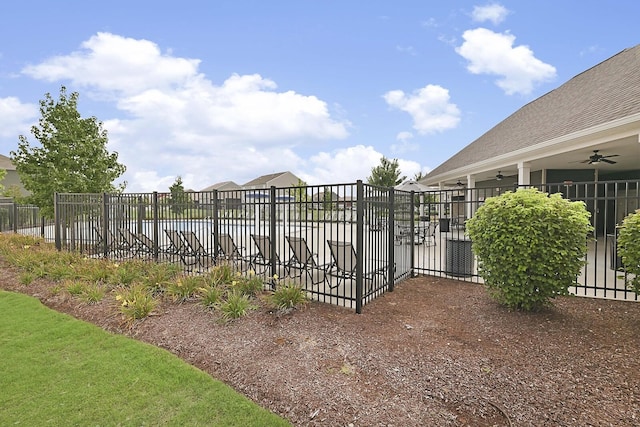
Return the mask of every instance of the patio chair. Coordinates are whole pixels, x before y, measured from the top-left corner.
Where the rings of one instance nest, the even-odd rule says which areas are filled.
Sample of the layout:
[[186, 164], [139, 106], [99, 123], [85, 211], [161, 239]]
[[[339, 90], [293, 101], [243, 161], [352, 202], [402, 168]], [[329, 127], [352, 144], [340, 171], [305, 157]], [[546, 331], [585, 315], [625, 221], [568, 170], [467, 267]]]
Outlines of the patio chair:
[[[287, 236], [285, 238], [289, 245], [293, 254], [285, 266], [286, 271], [294, 278], [298, 277], [302, 278], [303, 274], [307, 276], [306, 281], [311, 283], [314, 286], [327, 281], [327, 270], [333, 264], [319, 264], [316, 260], [317, 255], [311, 252], [305, 239], [301, 237]], [[297, 274], [291, 275], [292, 270], [300, 272]]]
[[154, 250], [154, 246], [153, 241], [143, 234], [138, 233], [134, 233], [127, 228], [121, 228], [119, 231], [126, 245], [127, 249], [131, 252], [134, 257], [140, 254], [153, 254]]
[[125, 243], [112, 230], [108, 229], [103, 233], [102, 229], [98, 227], [93, 227], [98, 237], [98, 242], [96, 246], [97, 250], [101, 253], [114, 254], [120, 255], [122, 251], [127, 249]]
[[[269, 236], [250, 234], [259, 251], [251, 257], [251, 265], [257, 274], [265, 274], [270, 271], [272, 266], [271, 261], [272, 257], [271, 244], [271, 240]], [[273, 253], [277, 265], [281, 265], [280, 259], [277, 253]]]
[[[334, 285], [330, 284], [331, 288], [337, 287], [348, 280], [352, 281], [356, 279], [357, 254], [351, 242], [335, 241], [327, 240], [331, 254], [333, 263], [329, 273], [337, 278], [337, 283]], [[372, 289], [375, 280], [379, 275], [386, 283], [388, 265], [375, 260], [365, 260], [363, 267], [363, 282], [367, 282], [366, 293]]]
[[210, 253], [193, 231], [181, 231], [185, 249], [183, 258], [185, 259], [189, 257], [194, 259], [193, 264], [184, 264], [191, 265], [199, 264], [198, 266], [205, 269], [211, 267], [215, 262], [215, 256]]
[[241, 252], [240, 248], [236, 244], [230, 234], [224, 233], [218, 234], [218, 251], [217, 255], [219, 260], [225, 261], [231, 263], [235, 270], [244, 271], [249, 270], [250, 264], [250, 259], [246, 258]]
[[189, 250], [183, 236], [179, 231], [171, 229], [164, 229], [165, 233], [169, 240], [169, 244], [166, 251], [167, 254], [170, 255], [178, 256], [183, 264], [186, 266], [191, 266], [197, 263], [197, 260], [191, 259], [187, 260], [188, 252]]
[[419, 230], [419, 238], [418, 242], [425, 244], [429, 246], [436, 245], [436, 230], [438, 226], [438, 222], [433, 221], [421, 226]]

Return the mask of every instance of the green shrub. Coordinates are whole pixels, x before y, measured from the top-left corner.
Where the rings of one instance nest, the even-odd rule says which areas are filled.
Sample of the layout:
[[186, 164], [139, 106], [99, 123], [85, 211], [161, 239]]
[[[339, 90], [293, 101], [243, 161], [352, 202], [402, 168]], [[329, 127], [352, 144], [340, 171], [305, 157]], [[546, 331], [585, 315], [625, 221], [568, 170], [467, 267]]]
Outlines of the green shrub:
[[220, 303], [219, 307], [222, 314], [222, 318], [227, 321], [239, 318], [247, 315], [249, 311], [255, 308], [252, 304], [248, 296], [243, 294], [236, 290], [232, 290], [227, 293], [226, 300]]
[[183, 302], [188, 300], [197, 295], [200, 288], [204, 287], [205, 283], [204, 278], [200, 276], [187, 276], [182, 276], [173, 281], [168, 283], [166, 289], [166, 295], [172, 298], [176, 302]]
[[108, 280], [110, 285], [129, 285], [145, 276], [148, 266], [147, 264], [139, 261], [124, 261], [126, 262], [113, 264], [113, 270], [112, 270]]
[[228, 264], [221, 264], [216, 266], [212, 269], [205, 275], [205, 279], [208, 283], [218, 285], [223, 285], [225, 286], [231, 284], [236, 278], [241, 276], [241, 272], [235, 272], [232, 266]]
[[176, 264], [164, 263], [149, 263], [142, 281], [147, 288], [155, 295], [159, 295], [165, 292], [168, 285], [175, 280], [182, 271], [180, 266]]
[[305, 293], [299, 285], [289, 282], [287, 282], [282, 285], [278, 286], [275, 291], [272, 292], [269, 299], [272, 305], [277, 309], [283, 311], [287, 311], [306, 303], [307, 299]]
[[141, 319], [147, 316], [154, 310], [158, 303], [158, 302], [143, 284], [137, 283], [128, 287], [124, 286], [120, 287], [115, 298], [120, 304], [120, 310], [122, 314], [124, 314], [126, 320], [130, 323], [138, 319]]
[[473, 251], [478, 257], [479, 273], [491, 295], [509, 308], [528, 311], [537, 310], [550, 303], [551, 299], [559, 295], [567, 295], [569, 287], [575, 284], [579, 273], [585, 262], [588, 235], [592, 230], [589, 220], [590, 216], [583, 202], [573, 202], [563, 199], [560, 194], [549, 195], [534, 189], [522, 189], [487, 199], [467, 223], [467, 229], [472, 242]]
[[103, 299], [106, 292], [104, 286], [98, 283], [94, 283], [90, 284], [87, 284], [83, 292], [81, 293], [80, 298], [89, 304], [93, 304], [97, 303]]
[[79, 296], [84, 293], [87, 286], [85, 282], [80, 281], [76, 280], [70, 280], [66, 282], [65, 281], [64, 286], [68, 293], [74, 296]]
[[207, 308], [214, 308], [220, 303], [223, 293], [223, 289], [220, 285], [216, 284], [206, 284], [205, 286], [201, 287], [198, 291], [200, 298], [202, 304]]
[[640, 294], [640, 209], [626, 217], [620, 227], [617, 242], [619, 256], [622, 258], [622, 263], [627, 274], [625, 275], [627, 284], [635, 293]]
[[256, 295], [264, 289], [264, 283], [262, 278], [254, 273], [250, 272], [244, 275], [237, 275], [234, 279], [231, 284], [233, 288], [237, 290], [242, 294], [251, 297]]

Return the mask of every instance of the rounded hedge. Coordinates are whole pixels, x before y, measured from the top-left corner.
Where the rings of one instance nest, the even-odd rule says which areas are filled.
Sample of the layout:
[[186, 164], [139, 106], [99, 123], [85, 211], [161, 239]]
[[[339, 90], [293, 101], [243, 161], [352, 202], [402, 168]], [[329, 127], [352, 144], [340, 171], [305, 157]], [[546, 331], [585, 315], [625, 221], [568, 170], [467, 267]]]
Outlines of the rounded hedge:
[[552, 298], [569, 293], [568, 288], [576, 284], [577, 277], [585, 263], [588, 235], [592, 230], [590, 215], [582, 201], [573, 202], [562, 198], [560, 194], [549, 194], [533, 189], [520, 189], [487, 199], [467, 223], [467, 230], [472, 242], [473, 251], [478, 258], [479, 273], [491, 295], [509, 308], [528, 311], [537, 310], [549, 304]]
[[625, 277], [627, 285], [636, 293], [640, 295], [640, 209], [633, 213], [629, 214], [623, 221], [620, 227], [617, 240], [618, 254], [622, 259], [623, 266], [626, 273]]

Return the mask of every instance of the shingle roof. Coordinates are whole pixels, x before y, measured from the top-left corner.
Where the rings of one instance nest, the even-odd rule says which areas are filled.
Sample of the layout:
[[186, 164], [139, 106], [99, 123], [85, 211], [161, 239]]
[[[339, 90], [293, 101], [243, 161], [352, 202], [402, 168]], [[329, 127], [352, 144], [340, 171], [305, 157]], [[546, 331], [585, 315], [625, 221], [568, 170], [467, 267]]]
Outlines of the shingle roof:
[[9, 170], [16, 170], [16, 168], [9, 157], [0, 154], [0, 169]]
[[209, 191], [225, 189], [239, 189], [240, 187], [239, 185], [232, 181], [224, 181], [209, 186], [201, 190], [202, 191]]
[[244, 184], [243, 187], [255, 186], [267, 184], [268, 183], [274, 179], [286, 173], [287, 172], [278, 172], [280, 173], [276, 173], [264, 175], [254, 179]]
[[625, 50], [574, 77], [559, 87], [524, 106], [453, 156], [430, 172], [427, 176], [434, 176], [493, 157], [536, 145], [555, 138], [638, 113], [640, 113], [640, 45]]

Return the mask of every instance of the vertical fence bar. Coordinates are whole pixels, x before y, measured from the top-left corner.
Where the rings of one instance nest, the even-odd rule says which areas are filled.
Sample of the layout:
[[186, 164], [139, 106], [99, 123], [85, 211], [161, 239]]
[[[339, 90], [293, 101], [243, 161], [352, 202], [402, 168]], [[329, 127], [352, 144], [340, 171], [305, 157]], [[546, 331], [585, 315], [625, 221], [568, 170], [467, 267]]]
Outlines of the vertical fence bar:
[[111, 230], [109, 230], [109, 214], [108, 197], [109, 197], [107, 193], [102, 193], [102, 227], [103, 243], [102, 241], [103, 249], [103, 256], [107, 259], [109, 252], [109, 234]]
[[62, 248], [60, 230], [61, 225], [60, 222], [60, 194], [56, 192], [54, 195], [54, 221], [55, 225], [54, 232], [55, 247], [59, 252]]
[[160, 247], [159, 222], [158, 201], [158, 192], [153, 192], [151, 196], [152, 223], [153, 253], [154, 261], [158, 261], [159, 257]]
[[356, 292], [356, 313], [361, 314], [363, 305], [363, 261], [364, 247], [363, 236], [364, 232], [363, 228], [364, 216], [364, 189], [362, 180], [357, 180], [357, 200], [356, 223]]
[[214, 189], [211, 194], [211, 202], [213, 209], [212, 215], [211, 215], [213, 223], [212, 225], [213, 241], [213, 246], [211, 250], [213, 258], [215, 264], [217, 264], [220, 253], [219, 252], [219, 215], [218, 190]]
[[269, 226], [269, 231], [270, 257], [269, 261], [271, 276], [269, 281], [272, 289], [275, 289], [276, 285], [276, 281], [274, 279], [277, 269], [276, 255], [277, 231], [277, 217], [276, 219], [277, 212], [276, 187], [271, 185], [269, 199], [270, 203]]
[[388, 203], [388, 227], [387, 234], [388, 238], [387, 242], [388, 252], [387, 256], [388, 258], [388, 272], [387, 270], [388, 289], [390, 292], [394, 291], [395, 283], [395, 241], [394, 243], [395, 235], [395, 191], [393, 188], [389, 190]]
[[12, 204], [13, 225], [13, 232], [16, 233], [18, 232], [18, 208], [16, 203], [14, 201]]

